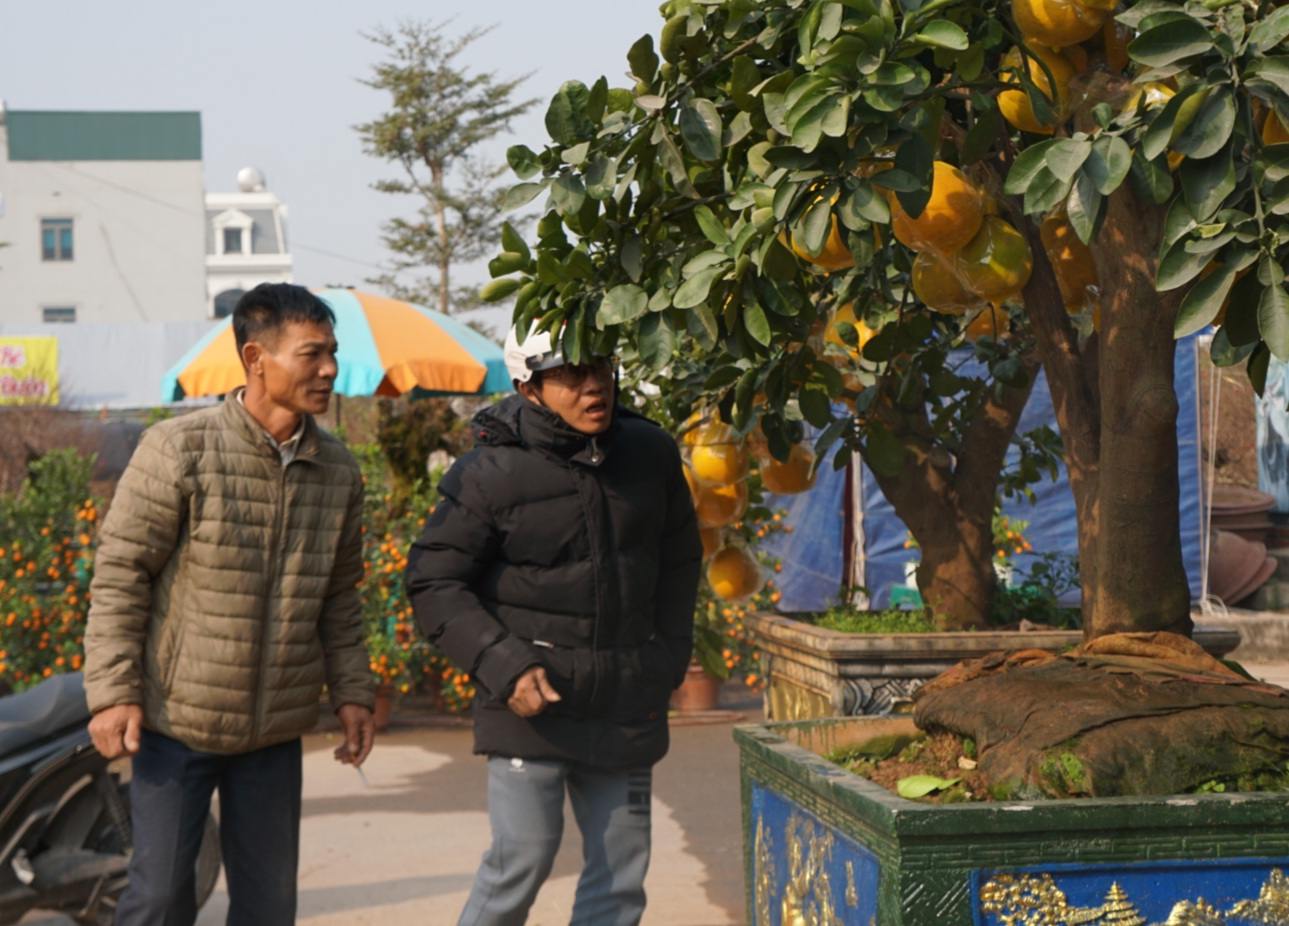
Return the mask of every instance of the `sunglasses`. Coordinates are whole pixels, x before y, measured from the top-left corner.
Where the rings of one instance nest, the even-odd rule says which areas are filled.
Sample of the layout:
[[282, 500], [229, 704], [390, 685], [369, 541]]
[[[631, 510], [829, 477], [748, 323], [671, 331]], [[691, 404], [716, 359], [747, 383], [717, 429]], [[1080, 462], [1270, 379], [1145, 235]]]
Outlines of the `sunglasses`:
[[619, 357], [610, 356], [583, 363], [565, 364], [541, 372], [542, 378], [562, 385], [571, 386], [579, 385], [590, 376], [606, 380], [613, 378], [619, 367]]

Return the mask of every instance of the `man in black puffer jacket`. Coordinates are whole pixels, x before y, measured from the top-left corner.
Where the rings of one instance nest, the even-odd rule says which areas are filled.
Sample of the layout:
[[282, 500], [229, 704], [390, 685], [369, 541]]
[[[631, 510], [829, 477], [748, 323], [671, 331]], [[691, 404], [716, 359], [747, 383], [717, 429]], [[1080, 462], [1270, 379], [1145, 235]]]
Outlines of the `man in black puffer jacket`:
[[649, 421], [616, 405], [615, 364], [610, 358], [568, 365], [548, 334], [533, 333], [520, 345], [512, 331], [506, 347], [506, 364], [519, 392], [474, 418], [477, 447], [458, 461], [439, 483], [441, 499], [409, 556], [407, 586], [419, 626], [479, 687], [475, 713], [475, 752], [488, 755], [491, 841], [459, 924], [521, 924], [550, 869], [560, 841], [566, 790], [583, 836], [585, 861], [570, 922], [600, 926], [638, 923], [644, 908], [643, 881], [649, 858], [651, 768], [668, 749], [667, 702], [689, 664], [701, 545], [680, 459], [673, 438]]

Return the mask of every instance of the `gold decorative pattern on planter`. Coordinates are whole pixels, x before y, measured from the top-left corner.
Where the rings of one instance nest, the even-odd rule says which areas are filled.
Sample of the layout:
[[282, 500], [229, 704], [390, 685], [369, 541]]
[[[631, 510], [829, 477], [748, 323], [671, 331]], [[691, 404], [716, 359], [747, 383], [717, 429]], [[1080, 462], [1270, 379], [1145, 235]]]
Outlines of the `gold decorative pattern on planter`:
[[[843, 926], [844, 920], [839, 912], [828, 867], [835, 845], [834, 833], [802, 814], [794, 811], [788, 818], [785, 829], [786, 856], [788, 865], [779, 908], [781, 926]], [[757, 926], [773, 926], [772, 909], [776, 878], [773, 837], [763, 818], [758, 817], [754, 847], [755, 913]], [[847, 862], [846, 869], [845, 903], [852, 908], [859, 906], [859, 895], [855, 884], [853, 864]]]
[[1231, 911], [1232, 916], [1242, 917], [1255, 923], [1276, 926], [1289, 923], [1289, 880], [1281, 869], [1274, 869], [1268, 882], [1263, 886], [1257, 899], [1242, 901], [1236, 904]]
[[776, 721], [799, 721], [831, 716], [835, 713], [830, 700], [827, 696], [791, 681], [776, 678], [772, 678], [769, 686], [768, 697], [770, 710], [769, 715]]
[[836, 911], [830, 876], [826, 867], [834, 847], [834, 837], [831, 831], [819, 826], [802, 814], [792, 813], [785, 826], [789, 869], [783, 893], [781, 920], [782, 926], [841, 926], [842, 922]]
[[1176, 904], [1164, 926], [1227, 926], [1227, 917], [1210, 904], [1199, 898], [1196, 902], [1182, 901]]
[[775, 870], [772, 836], [763, 819], [758, 817], [754, 844], [755, 886], [755, 906], [756, 926], [773, 926], [771, 916], [771, 900], [774, 892]]
[[1101, 909], [1101, 918], [1095, 922], [1119, 926], [1147, 926], [1147, 921], [1129, 900], [1127, 895], [1117, 883], [1112, 883], [1105, 903]]
[[[1102, 906], [1089, 908], [1072, 907], [1051, 874], [1002, 874], [994, 877], [979, 890], [980, 913], [995, 915], [1000, 926], [1112, 926], [1151, 926], [1118, 883], [1112, 883]], [[1235, 922], [1263, 926], [1289, 926], [1289, 879], [1281, 869], [1272, 869], [1257, 898], [1238, 901], [1224, 914], [1200, 897], [1193, 900], [1179, 899], [1174, 905], [1166, 922], [1153, 926], [1226, 926]]]

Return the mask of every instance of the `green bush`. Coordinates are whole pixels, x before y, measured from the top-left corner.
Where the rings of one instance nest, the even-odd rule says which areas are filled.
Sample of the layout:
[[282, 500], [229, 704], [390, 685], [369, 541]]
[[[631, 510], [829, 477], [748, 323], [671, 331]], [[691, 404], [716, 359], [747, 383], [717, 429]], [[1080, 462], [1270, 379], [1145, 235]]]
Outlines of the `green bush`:
[[0, 692], [22, 690], [60, 672], [80, 670], [83, 660], [83, 640], [90, 597], [90, 589], [100, 507], [89, 491], [95, 458], [67, 449], [48, 452], [30, 464], [27, 478], [15, 493], [0, 494]]

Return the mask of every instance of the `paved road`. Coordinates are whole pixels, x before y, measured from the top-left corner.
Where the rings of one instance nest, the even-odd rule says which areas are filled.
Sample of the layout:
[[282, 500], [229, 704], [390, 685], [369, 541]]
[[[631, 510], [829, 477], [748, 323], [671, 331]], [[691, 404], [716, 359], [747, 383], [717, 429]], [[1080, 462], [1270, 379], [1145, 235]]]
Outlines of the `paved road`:
[[[353, 769], [336, 765], [330, 754], [339, 740], [327, 732], [305, 737], [305, 749], [299, 923], [314, 926], [436, 926], [454, 924], [467, 896], [475, 868], [488, 843], [484, 761], [472, 755], [470, 729], [402, 727], [383, 735], [365, 768], [366, 784]], [[731, 738], [732, 721], [673, 727], [671, 754], [655, 769], [654, 852], [647, 884], [649, 906], [643, 923], [658, 926], [722, 926], [744, 922], [737, 750]], [[568, 811], [568, 825], [552, 877], [539, 895], [529, 921], [532, 926], [565, 926], [580, 866], [581, 839]], [[222, 926], [228, 908], [222, 881], [199, 917], [197, 926]], [[69, 918], [33, 913], [22, 926], [71, 926]]]
[[[460, 728], [391, 732], [382, 739], [366, 767], [367, 784], [352, 770], [335, 764], [330, 755], [336, 740], [323, 734], [306, 739], [299, 922], [321, 926], [384, 926], [452, 924], [464, 903], [476, 865], [488, 842], [483, 762], [470, 754], [470, 733]], [[676, 728], [672, 753], [656, 770], [654, 813], [654, 856], [647, 884], [650, 904], [645, 923], [698, 926], [739, 923], [743, 921], [737, 754], [731, 740], [729, 723]], [[535, 926], [566, 925], [579, 867], [580, 839], [571, 820], [552, 877], [538, 898], [529, 922]], [[198, 920], [199, 926], [223, 924], [227, 901], [221, 886]]]

